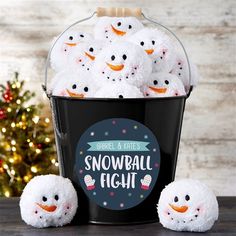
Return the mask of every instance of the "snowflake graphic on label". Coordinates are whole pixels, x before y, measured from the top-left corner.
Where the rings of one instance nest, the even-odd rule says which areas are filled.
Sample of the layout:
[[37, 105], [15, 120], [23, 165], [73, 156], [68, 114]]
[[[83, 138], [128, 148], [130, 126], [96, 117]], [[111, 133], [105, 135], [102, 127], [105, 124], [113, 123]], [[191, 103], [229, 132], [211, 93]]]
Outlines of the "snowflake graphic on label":
[[114, 210], [122, 210], [134, 207], [146, 199], [151, 192], [154, 186], [156, 185], [160, 167], [160, 151], [158, 142], [150, 129], [138, 122], [130, 119], [118, 118], [108, 119], [96, 123], [86, 130], [78, 142], [76, 152], [76, 174], [85, 193], [90, 200], [102, 207]]

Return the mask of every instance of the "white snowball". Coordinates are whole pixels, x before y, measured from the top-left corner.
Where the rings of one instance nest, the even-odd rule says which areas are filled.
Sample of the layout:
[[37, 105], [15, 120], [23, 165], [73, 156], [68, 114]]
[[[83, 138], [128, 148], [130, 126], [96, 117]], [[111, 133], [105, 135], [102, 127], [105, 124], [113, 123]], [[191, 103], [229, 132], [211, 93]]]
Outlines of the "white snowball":
[[144, 27], [143, 26], [142, 24], [137, 18], [133, 17], [100, 17], [94, 29], [94, 35], [95, 39], [105, 40], [106, 42], [110, 43], [118, 39], [125, 38], [133, 34]]
[[144, 95], [147, 97], [162, 97], [181, 96], [186, 95], [186, 94], [182, 81], [176, 76], [169, 73], [164, 72], [160, 72], [158, 73], [153, 73], [151, 74], [147, 83], [143, 88]]
[[94, 97], [101, 98], [142, 98], [143, 96], [143, 95], [140, 90], [136, 87], [132, 85], [130, 85], [126, 83], [121, 83], [117, 84], [109, 84], [101, 88], [95, 93]]
[[69, 179], [54, 175], [42, 175], [33, 178], [26, 186], [21, 196], [20, 203], [21, 218], [28, 224], [38, 228], [42, 228], [52, 226], [62, 226], [71, 222], [76, 212], [78, 204], [77, 195], [75, 190], [70, 180]]
[[113, 43], [106, 47], [100, 52], [96, 58], [94, 65], [92, 69], [92, 74], [95, 82], [101, 86], [105, 84], [111, 83], [116, 84], [120, 82], [126, 82], [131, 85], [140, 86], [145, 83], [145, 81], [149, 76], [152, 69], [150, 60], [146, 53], [142, 49], [136, 45], [129, 42], [119, 41]]
[[152, 61], [153, 71], [154, 72], [169, 72], [172, 67], [173, 67], [174, 61], [175, 52], [174, 45], [170, 37], [168, 36], [163, 32], [158, 30], [159, 29], [148, 28], [144, 28], [133, 35], [129, 38], [128, 39], [129, 41], [134, 43], [141, 47], [148, 54]]
[[[92, 36], [89, 34], [82, 32], [72, 31], [68, 31], [61, 36], [61, 37], [56, 43], [53, 49], [52, 50], [50, 59], [51, 63], [51, 67], [57, 72], [58, 72], [64, 69], [68, 62], [68, 56], [72, 53], [75, 48], [75, 46], [81, 43], [81, 42], [85, 42], [89, 40], [92, 40]], [[56, 37], [53, 41], [53, 43], [54, 43], [57, 38]]]
[[175, 58], [174, 64], [170, 71], [170, 73], [176, 75], [183, 83], [185, 87], [186, 91], [188, 91], [190, 87], [190, 85], [196, 86], [199, 80], [199, 75], [198, 70], [195, 64], [193, 64], [190, 60], [191, 78], [191, 82], [190, 84], [189, 77], [189, 69], [186, 57], [178, 53]]
[[187, 179], [177, 181], [173, 182], [166, 186], [164, 190], [161, 193], [158, 205], [158, 211], [160, 222], [163, 226], [169, 229], [179, 231], [188, 231], [203, 232], [208, 230], [212, 227], [214, 223], [218, 218], [218, 203], [216, 198], [213, 192], [204, 184], [197, 180]]
[[93, 65], [97, 55], [102, 49], [105, 45], [101, 40], [93, 40], [87, 42], [81, 43], [76, 46], [73, 51], [69, 56], [68, 62], [68, 66], [75, 67], [72, 69], [78, 69], [90, 71], [92, 66]]
[[55, 76], [51, 86], [52, 90], [52, 95], [58, 96], [73, 97], [79, 98], [92, 97], [94, 93], [95, 89], [94, 83], [91, 82], [91, 73], [83, 70], [74, 70], [70, 68], [67, 68], [67, 69], [59, 73]]

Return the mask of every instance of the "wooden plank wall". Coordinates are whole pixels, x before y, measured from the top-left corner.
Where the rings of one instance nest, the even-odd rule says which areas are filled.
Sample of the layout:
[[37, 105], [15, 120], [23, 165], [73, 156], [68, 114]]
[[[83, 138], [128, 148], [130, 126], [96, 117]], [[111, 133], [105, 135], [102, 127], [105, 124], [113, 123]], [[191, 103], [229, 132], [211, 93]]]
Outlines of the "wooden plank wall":
[[68, 0], [8, 0], [0, 2], [0, 77], [1, 81], [8, 79], [16, 69], [20, 72], [20, 77], [27, 80], [27, 86], [33, 90], [37, 91], [38, 97], [42, 97], [40, 82], [43, 78], [43, 70], [46, 56], [52, 38], [59, 33], [69, 24], [78, 19], [86, 17], [94, 11], [97, 6], [141, 7], [146, 14], [174, 30], [184, 43], [193, 61], [198, 65], [202, 79], [199, 85], [188, 100], [183, 125], [182, 140], [180, 146], [179, 159], [177, 169], [177, 178], [188, 177], [197, 178], [204, 181], [214, 190], [217, 195], [236, 195], [236, 27], [236, 0], [165, 0], [135, 1], [129, 0], [123, 1], [109, 0]]

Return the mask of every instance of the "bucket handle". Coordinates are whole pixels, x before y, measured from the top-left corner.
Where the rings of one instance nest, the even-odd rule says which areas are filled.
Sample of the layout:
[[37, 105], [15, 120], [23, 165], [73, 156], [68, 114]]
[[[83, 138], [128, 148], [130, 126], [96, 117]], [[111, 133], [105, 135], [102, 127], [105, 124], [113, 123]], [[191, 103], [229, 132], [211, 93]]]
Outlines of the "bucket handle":
[[137, 17], [141, 17], [142, 15], [142, 13], [141, 8], [126, 8], [112, 7], [108, 8], [98, 7], [96, 11], [98, 17], [106, 16], [115, 17], [126, 17], [130, 16]]
[[183, 50], [186, 58], [187, 59], [190, 88], [187, 94], [187, 97], [189, 97], [193, 89], [193, 87], [191, 84], [192, 80], [191, 75], [191, 68], [189, 58], [185, 48], [183, 44], [176, 34], [168, 28], [160, 23], [159, 23], [148, 17], [141, 11], [141, 8], [132, 8], [134, 9], [126, 8], [104, 8], [98, 7], [96, 11], [92, 13], [89, 17], [79, 20], [75, 22], [66, 28], [56, 39], [51, 47], [47, 56], [45, 68], [45, 75], [44, 84], [42, 84], [42, 87], [48, 98], [50, 98], [51, 94], [47, 93], [48, 68], [50, 59], [51, 53], [55, 45], [65, 32], [66, 32], [71, 28], [78, 24], [88, 20], [92, 18], [96, 13], [98, 17], [105, 16], [115, 16], [120, 17], [120, 16], [124, 17], [131, 16], [139, 17], [141, 16], [148, 21], [163, 28], [169, 32], [179, 43]]

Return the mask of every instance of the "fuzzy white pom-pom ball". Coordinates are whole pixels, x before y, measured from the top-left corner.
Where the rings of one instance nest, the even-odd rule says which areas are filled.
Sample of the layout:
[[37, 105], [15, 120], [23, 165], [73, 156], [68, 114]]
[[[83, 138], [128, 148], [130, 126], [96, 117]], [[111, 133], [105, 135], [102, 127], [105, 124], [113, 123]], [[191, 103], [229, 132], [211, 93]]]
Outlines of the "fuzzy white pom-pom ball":
[[130, 85], [126, 83], [121, 83], [117, 84], [109, 84], [101, 88], [95, 93], [94, 97], [101, 98], [142, 98], [143, 96], [143, 95], [139, 88], [135, 87], [137, 86]]
[[190, 61], [189, 62], [190, 64], [191, 80], [190, 82], [189, 69], [189, 68], [186, 57], [181, 54], [178, 53], [175, 58], [175, 60], [173, 66], [170, 71], [170, 73], [176, 75], [183, 83], [185, 87], [186, 91], [188, 91], [191, 85], [194, 86], [196, 86], [198, 82], [200, 77], [196, 65]]
[[147, 97], [164, 97], [181, 96], [186, 95], [186, 94], [182, 81], [176, 76], [169, 73], [164, 72], [161, 72], [157, 73], [152, 73], [150, 77], [149, 78], [148, 82], [143, 88], [144, 95]]
[[55, 76], [51, 86], [52, 88], [52, 95], [57, 96], [61, 96], [78, 98], [82, 98], [89, 97], [93, 96], [95, 90], [95, 86], [93, 82], [92, 84], [91, 77], [91, 75], [89, 71], [79, 70], [72, 70], [74, 69], [69, 67], [65, 70], [59, 73]]
[[73, 67], [73, 69], [87, 70], [87, 71], [91, 70], [92, 67], [96, 58], [96, 57], [105, 45], [105, 44], [103, 41], [99, 40], [92, 40], [87, 42], [78, 44], [74, 49], [69, 56], [68, 62], [68, 66]]
[[60, 176], [54, 175], [41, 175], [33, 178], [26, 186], [21, 196], [20, 203], [21, 218], [28, 224], [38, 228], [42, 228], [52, 226], [62, 226], [71, 222], [76, 212], [78, 204], [77, 194], [70, 180], [66, 178]]
[[100, 17], [97, 23], [94, 28], [94, 35], [95, 39], [103, 40], [109, 43], [110, 43], [118, 39], [120, 39], [128, 37], [144, 27], [143, 26], [142, 24], [137, 18], [133, 17], [110, 17], [104, 16], [106, 17]]
[[147, 79], [151, 73], [152, 68], [151, 61], [145, 52], [141, 48], [134, 44], [129, 42], [121, 41], [117, 41], [104, 48], [98, 55], [93, 66], [92, 71], [94, 82], [98, 83], [101, 87], [103, 84], [124, 82], [138, 87], [144, 84]]
[[133, 35], [127, 40], [136, 44], [142, 48], [145, 51], [152, 61], [153, 72], [169, 72], [172, 67], [173, 67], [175, 56], [175, 49], [174, 44], [169, 36], [163, 32], [157, 29], [151, 28], [144, 28]]
[[67, 31], [67, 32], [63, 34], [60, 38], [58, 38], [59, 36], [53, 40], [53, 43], [57, 40], [51, 52], [51, 54], [50, 59], [52, 68], [57, 72], [63, 70], [68, 63], [68, 59], [70, 55], [74, 50], [76, 46], [80, 44], [81, 42], [85, 42], [89, 40], [92, 40], [92, 36], [90, 34], [82, 32], [72, 31]]
[[161, 193], [158, 205], [158, 211], [160, 222], [163, 226], [169, 229], [177, 231], [185, 231], [204, 232], [212, 228], [213, 224], [218, 218], [218, 203], [216, 198], [213, 192], [204, 184], [197, 180], [189, 179], [184, 179], [170, 183], [165, 188]]

